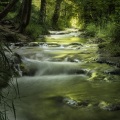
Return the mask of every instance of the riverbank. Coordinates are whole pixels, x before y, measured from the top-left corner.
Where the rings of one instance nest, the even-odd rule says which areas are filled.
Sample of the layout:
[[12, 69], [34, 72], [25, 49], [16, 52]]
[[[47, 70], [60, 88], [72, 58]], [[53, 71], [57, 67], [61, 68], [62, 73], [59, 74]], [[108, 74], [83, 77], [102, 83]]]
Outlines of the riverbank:
[[14, 25], [13, 26], [11, 22], [10, 24], [8, 20], [6, 23], [2, 24], [0, 22], [0, 35], [1, 41], [5, 41], [9, 43], [12, 42], [29, 42], [33, 40], [28, 36], [23, 34], [22, 34], [16, 31], [18, 30], [15, 30]]
[[[19, 91], [21, 100], [20, 101], [17, 97], [14, 101], [15, 106], [16, 110], [17, 119], [22, 120], [30, 120], [34, 119], [49, 120], [54, 120], [58, 119], [63, 120], [69, 119], [70, 120], [78, 119], [87, 120], [91, 119], [96, 120], [100, 120], [102, 119], [107, 120], [109, 119], [114, 120], [114, 115], [118, 120], [120, 115], [117, 115], [120, 111], [119, 79], [120, 77], [119, 75], [110, 71], [108, 71], [117, 67], [107, 64], [103, 63], [99, 63], [95, 60], [99, 57], [98, 50], [98, 43], [90, 43], [88, 38], [81, 38], [81, 32], [76, 31], [74, 32], [65, 32], [63, 35], [63, 31], [61, 32], [52, 31], [51, 35], [45, 37], [46, 42], [30, 42], [26, 45], [23, 41], [23, 46], [15, 46], [16, 43], [12, 44], [11, 48], [13, 52], [17, 53], [21, 56], [22, 60], [22, 67], [25, 69], [21, 69], [22, 75], [17, 78], [18, 83], [19, 87]], [[15, 94], [14, 90], [9, 91], [10, 93], [8, 97], [10, 98]], [[13, 120], [14, 117], [10, 111], [8, 113], [10, 120]], [[12, 83], [16, 86], [18, 84]], [[103, 117], [97, 117], [101, 115]]]

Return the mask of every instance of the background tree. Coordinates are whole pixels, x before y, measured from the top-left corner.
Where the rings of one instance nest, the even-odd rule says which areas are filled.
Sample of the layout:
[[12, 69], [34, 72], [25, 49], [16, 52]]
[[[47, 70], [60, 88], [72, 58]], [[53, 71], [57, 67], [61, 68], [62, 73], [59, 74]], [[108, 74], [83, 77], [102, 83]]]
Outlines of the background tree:
[[56, 0], [56, 3], [54, 13], [52, 17], [52, 28], [54, 29], [58, 29], [59, 28], [58, 24], [58, 20], [60, 15], [60, 7], [63, 0]]
[[39, 21], [41, 25], [45, 24], [46, 14], [46, 0], [41, 0], [40, 15]]
[[31, 12], [31, 6], [32, 0], [23, 0], [22, 4], [21, 8], [22, 7], [21, 11], [21, 15], [20, 24], [18, 30], [20, 33], [23, 33], [28, 24], [29, 24]]
[[0, 11], [0, 20], [2, 20], [10, 11], [13, 7], [18, 1], [19, 0], [12, 0], [4, 9], [1, 13]]

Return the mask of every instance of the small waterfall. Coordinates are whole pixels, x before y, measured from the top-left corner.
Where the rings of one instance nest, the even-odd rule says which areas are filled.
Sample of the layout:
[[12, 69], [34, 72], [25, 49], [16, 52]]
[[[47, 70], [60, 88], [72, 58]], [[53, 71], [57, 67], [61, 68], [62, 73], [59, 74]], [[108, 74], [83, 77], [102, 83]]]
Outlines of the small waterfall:
[[23, 61], [23, 62], [29, 71], [33, 71], [34, 74], [38, 76], [45, 75], [53, 75], [68, 74], [85, 74], [86, 72], [85, 70], [80, 68], [80, 64], [72, 62], [54, 62], [42, 61], [29, 59], [25, 58]]
[[60, 48], [66, 48], [62, 45], [60, 45]]
[[44, 48], [48, 48], [48, 44], [45, 43], [41, 46]]

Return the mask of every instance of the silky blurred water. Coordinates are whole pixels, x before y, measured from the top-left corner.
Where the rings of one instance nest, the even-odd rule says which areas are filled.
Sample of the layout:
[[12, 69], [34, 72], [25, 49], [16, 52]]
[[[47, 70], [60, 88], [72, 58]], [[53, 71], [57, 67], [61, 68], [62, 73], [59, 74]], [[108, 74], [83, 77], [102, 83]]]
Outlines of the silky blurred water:
[[[120, 120], [120, 111], [109, 111], [103, 110], [99, 108], [98, 104], [103, 102], [110, 103], [116, 103], [120, 102], [120, 87], [119, 76], [107, 74], [104, 73], [105, 70], [113, 68], [114, 67], [109, 65], [97, 63], [93, 60], [97, 58], [98, 54], [96, 53], [97, 49], [97, 44], [89, 44], [81, 42], [82, 46], [76, 43], [70, 42], [70, 38], [74, 36], [74, 40], [78, 43], [82, 39], [73, 34], [75, 33], [71, 33], [66, 37], [61, 35], [57, 36], [58, 35], [53, 35], [47, 38], [46, 37], [47, 42], [51, 42], [53, 38], [56, 38], [56, 42], [60, 44], [60, 46], [51, 46], [45, 45], [47, 46], [29, 47], [16, 48], [13, 50], [19, 54], [23, 57], [23, 62], [29, 70], [34, 70], [35, 75], [29, 76], [24, 76], [17, 78], [17, 83], [13, 79], [13, 87], [9, 87], [3, 91], [7, 92], [9, 91], [7, 98], [14, 98], [16, 93], [14, 87], [19, 86], [19, 94], [14, 100], [14, 102], [17, 120]], [[66, 104], [63, 101], [64, 98], [68, 98], [72, 100], [79, 101], [89, 101], [88, 106], [78, 107], [73, 107]], [[8, 109], [7, 114], [9, 119], [12, 120], [15, 118], [13, 110], [10, 110], [10, 108], [6, 108]], [[10, 105], [9, 100], [7, 101]]]

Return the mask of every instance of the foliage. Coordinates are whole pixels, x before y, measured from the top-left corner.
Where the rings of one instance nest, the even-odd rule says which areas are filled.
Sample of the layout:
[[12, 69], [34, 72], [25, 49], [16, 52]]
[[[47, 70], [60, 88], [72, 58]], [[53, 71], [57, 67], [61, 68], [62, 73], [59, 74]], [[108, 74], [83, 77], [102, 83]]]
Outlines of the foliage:
[[29, 22], [31, 23], [27, 26], [26, 30], [26, 34], [30, 36], [34, 39], [38, 38], [39, 36], [39, 35], [43, 34], [41, 35], [47, 34], [48, 34], [48, 33], [45, 27], [39, 25], [39, 23], [33, 22]]
[[96, 25], [92, 23], [91, 23], [87, 25], [86, 30], [86, 35], [89, 36], [94, 37], [96, 35], [97, 29]]
[[115, 23], [113, 22], [108, 22], [108, 24], [107, 22], [105, 26], [104, 24], [104, 27], [99, 26], [98, 29], [96, 36], [100, 38], [101, 38], [105, 39], [109, 42], [113, 37], [112, 38], [113, 34], [115, 34], [114, 31], [115, 27]]
[[0, 61], [1, 65], [0, 70], [0, 88], [3, 87], [4, 87], [9, 83], [7, 82], [11, 79], [12, 75], [12, 70], [10, 66], [10, 61], [6, 56], [5, 52], [7, 51], [8, 52], [12, 52], [10, 50], [5, 43], [1, 42], [0, 43]]
[[[114, 0], [95, 0], [97, 1], [91, 0], [63, 0], [61, 4], [59, 18], [57, 23], [59, 29], [63, 29], [67, 27], [74, 27], [87, 30], [86, 31], [86, 35], [88, 35], [92, 37], [94, 36], [104, 39], [110, 43], [113, 41], [117, 43], [118, 41], [119, 43], [120, 34], [119, 36], [120, 30], [120, 25], [119, 27], [120, 21], [120, 1], [118, 0], [112, 1]], [[32, 7], [32, 11], [30, 23], [27, 27], [26, 32], [26, 33], [30, 35], [34, 38], [38, 37], [41, 34], [48, 34], [48, 29], [51, 29], [52, 27], [52, 22], [51, 22], [53, 14], [54, 14], [55, 6], [57, 1], [53, 0], [46, 1], [46, 7], [45, 20], [44, 24], [40, 24], [40, 20], [39, 22], [40, 16], [40, 11], [41, 1], [39, 0], [33, 0]], [[19, 1], [8, 16], [9, 16], [9, 19], [14, 17], [19, 10], [20, 9], [19, 4], [20, 4], [20, 0]]]
[[5, 52], [9, 52], [7, 53], [11, 54], [11, 50], [9, 48], [7, 44], [1, 41], [0, 42], [0, 61], [1, 65], [0, 70], [0, 108], [3, 107], [4, 111], [1, 111], [0, 109], [0, 120], [6, 120], [8, 119], [6, 115], [6, 106], [8, 106], [8, 104], [6, 102], [5, 97], [2, 93], [2, 88], [6, 87], [6, 85], [7, 87], [9, 82], [12, 78], [13, 74], [13, 70], [10, 63], [10, 59], [6, 56]]
[[40, 26], [39, 19], [39, 13], [38, 6], [37, 8], [34, 4], [32, 7], [32, 12], [30, 22], [26, 29], [26, 32], [24, 32], [28, 35], [29, 35], [34, 39], [38, 38], [40, 36], [38, 35], [44, 34], [48, 34], [49, 32], [48, 33], [48, 29], [47, 25], [49, 24], [45, 25], [47, 24], [41, 25]]
[[110, 52], [112, 56], [116, 57], [120, 56], [120, 44], [112, 44], [114, 43], [110, 44], [107, 46], [107, 50], [109, 50], [109, 52]]

